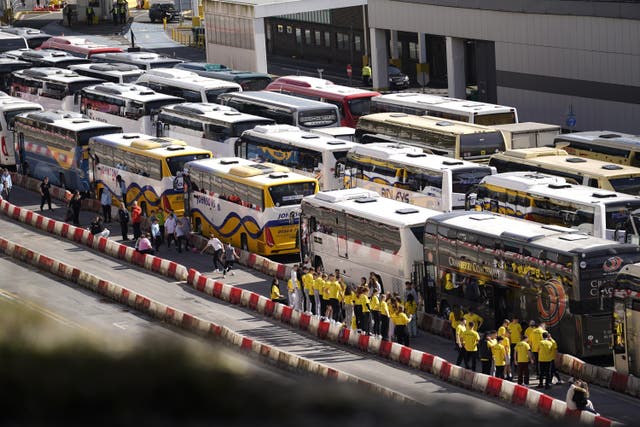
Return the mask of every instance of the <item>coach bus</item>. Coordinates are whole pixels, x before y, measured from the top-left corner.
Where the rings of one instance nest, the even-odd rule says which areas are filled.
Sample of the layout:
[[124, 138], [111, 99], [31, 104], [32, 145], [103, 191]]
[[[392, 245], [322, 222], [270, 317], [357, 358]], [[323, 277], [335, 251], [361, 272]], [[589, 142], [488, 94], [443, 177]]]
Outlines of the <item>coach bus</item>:
[[640, 263], [625, 265], [618, 274], [613, 291], [613, 321], [611, 346], [613, 351], [615, 369], [619, 374], [640, 376]]
[[23, 99], [6, 96], [0, 96], [0, 168], [7, 168], [13, 171], [17, 170], [17, 163], [15, 146], [13, 136], [14, 120], [16, 116], [23, 113], [41, 111], [43, 110], [42, 106], [38, 104], [22, 100]]
[[347, 152], [357, 144], [354, 143], [308, 132], [293, 126], [285, 125], [269, 125], [265, 126], [258, 126], [251, 130], [245, 131], [236, 144], [237, 156], [258, 161], [265, 161], [289, 167], [298, 173], [316, 178], [319, 182], [321, 191], [343, 188], [342, 178]]
[[120, 127], [88, 119], [81, 114], [56, 110], [41, 111], [25, 113], [14, 117], [14, 139], [17, 143], [19, 157], [18, 162], [20, 173], [39, 179], [48, 177], [51, 184], [71, 190], [77, 190], [85, 195], [89, 195], [91, 190], [91, 177], [89, 165], [90, 153], [88, 149], [89, 139], [95, 136], [112, 133], [123, 132]]
[[199, 76], [198, 74], [185, 70], [170, 68], [159, 68], [149, 70], [138, 78], [136, 84], [145, 86], [157, 92], [180, 97], [189, 102], [212, 103], [217, 103], [217, 99], [220, 94], [243, 91], [238, 84], [231, 82]]
[[425, 283], [431, 284], [426, 291], [436, 292], [434, 298], [442, 314], [454, 306], [469, 307], [485, 319], [483, 328], [497, 328], [504, 319], [518, 318], [545, 322], [549, 331], [558, 343], [559, 351], [581, 357], [610, 355], [609, 347], [611, 322], [612, 291], [616, 274], [624, 265], [638, 262], [640, 258], [640, 246], [632, 244], [619, 243], [586, 235], [569, 228], [542, 224], [486, 212], [468, 212], [458, 211], [432, 217], [426, 220], [424, 237]]
[[134, 83], [145, 71], [133, 65], [116, 63], [112, 64], [102, 63], [90, 63], [86, 64], [71, 65], [67, 68], [81, 75], [98, 78], [114, 83]]
[[304, 76], [292, 76], [279, 77], [267, 86], [266, 90], [279, 92], [286, 94], [333, 104], [337, 106], [341, 115], [341, 125], [344, 126], [355, 128], [358, 120], [362, 116], [370, 113], [371, 98], [381, 96], [378, 92], [334, 84], [328, 80]]
[[147, 134], [154, 134], [156, 130], [156, 119], [160, 108], [164, 106], [184, 102], [182, 98], [155, 92], [147, 87], [131, 84], [118, 84], [110, 82], [83, 88], [81, 94], [80, 111], [93, 119], [116, 124], [122, 127], [125, 132], [139, 132]]
[[[101, 191], [110, 191], [113, 200], [124, 201], [128, 207], [133, 201], [137, 201], [143, 212], [148, 214], [152, 210], [174, 211], [179, 217], [184, 214], [185, 198], [183, 182], [184, 165], [190, 161], [211, 158], [209, 151], [189, 146], [183, 141], [167, 138], [158, 138], [151, 135], [118, 133], [99, 136], [91, 139], [89, 144], [93, 157], [92, 169], [96, 194], [101, 194]], [[125, 193], [122, 195], [120, 182], [124, 182]]]
[[303, 197], [314, 194], [319, 190], [317, 180], [292, 172], [288, 168], [268, 163], [259, 163], [236, 157], [226, 157], [191, 162], [187, 164], [190, 184], [189, 193], [190, 212], [196, 229], [206, 236], [215, 235], [220, 239], [244, 250], [264, 255], [273, 255], [297, 253], [301, 250], [298, 229], [300, 204]]
[[400, 112], [419, 116], [426, 115], [443, 119], [459, 121], [488, 126], [518, 123], [517, 110], [513, 107], [504, 106], [467, 100], [452, 98], [429, 94], [406, 92], [401, 92], [382, 95], [371, 100], [371, 113], [394, 112]]
[[356, 140], [360, 142], [366, 142], [363, 137], [368, 134], [373, 135], [379, 134], [392, 138], [396, 141], [416, 146], [434, 154], [477, 162], [487, 162], [492, 154], [506, 151], [505, 141], [501, 132], [488, 127], [453, 121], [449, 121], [431, 117], [410, 115], [403, 113], [377, 113], [362, 117], [358, 122], [356, 130]]
[[8, 92], [10, 91], [11, 80], [12, 74], [15, 71], [24, 69], [32, 67], [32, 64], [26, 61], [21, 60], [9, 57], [0, 57], [0, 90]]
[[325, 127], [335, 127], [339, 125], [340, 116], [337, 107], [333, 105], [274, 92], [262, 91], [248, 91], [223, 94], [219, 96], [219, 103], [232, 107], [241, 112], [255, 115], [272, 119], [277, 123], [297, 126], [303, 129], [309, 129]]
[[475, 190], [475, 201], [470, 201], [469, 205], [472, 209], [489, 211], [522, 218], [545, 224], [551, 224], [574, 228], [593, 236], [622, 242], [640, 243], [639, 233], [640, 229], [640, 197], [606, 190], [596, 190], [592, 187], [567, 183], [565, 178], [534, 172], [509, 172], [485, 177]]
[[246, 91], [254, 91], [263, 90], [273, 80], [269, 74], [249, 71], [233, 70], [221, 64], [214, 64], [202, 62], [187, 62], [176, 65], [175, 68], [184, 69], [198, 74], [202, 76], [222, 80], [230, 81], [238, 84]]
[[28, 101], [39, 103], [46, 109], [71, 111], [76, 112], [80, 111], [79, 93], [85, 87], [100, 83], [104, 80], [83, 76], [69, 70], [52, 67], [37, 67], [13, 72], [10, 94]]
[[6, 52], [5, 55], [18, 59], [30, 62], [33, 67], [49, 67], [66, 68], [70, 65], [88, 63], [89, 61], [70, 54], [66, 52], [51, 49], [39, 50], [26, 49], [28, 50], [22, 50]]
[[403, 144], [381, 143], [355, 145], [347, 154], [344, 178], [345, 188], [360, 187], [375, 191], [386, 197], [443, 212], [465, 208], [465, 197], [483, 178], [495, 172], [495, 168], [466, 161], [425, 153], [419, 148]]
[[274, 120], [238, 112], [233, 108], [216, 104], [200, 103], [182, 103], [163, 107], [159, 113], [157, 121], [157, 135], [187, 140], [192, 145], [207, 149], [213, 152], [216, 157], [232, 157], [236, 155], [236, 141], [244, 131], [254, 128], [255, 126], [273, 124]]
[[49, 38], [40, 45], [39, 49], [54, 49], [64, 51], [82, 58], [91, 58], [92, 55], [99, 54], [105, 54], [110, 53], [123, 52], [121, 48], [97, 44], [92, 42], [85, 38], [76, 36], [55, 36]]
[[540, 147], [535, 148], [511, 150], [493, 155], [488, 163], [496, 168], [498, 172], [529, 171], [544, 173], [564, 177], [571, 183], [634, 195], [640, 195], [640, 168], [618, 164], [614, 164], [597, 160], [571, 156], [564, 150], [551, 147]]
[[403, 294], [406, 281], [413, 281], [413, 274], [416, 263], [423, 263], [422, 243], [425, 221], [439, 212], [382, 197], [378, 193], [360, 188], [352, 188], [340, 190], [321, 192], [314, 196], [306, 197], [302, 200], [301, 234], [305, 251], [314, 266], [329, 271], [340, 270], [349, 283], [358, 284], [361, 277], [369, 277], [370, 272], [374, 272], [380, 276], [385, 291]]
[[573, 155], [587, 158], [636, 167], [640, 167], [640, 136], [629, 134], [607, 131], [586, 131], [559, 135], [554, 140], [555, 146], [564, 150]]

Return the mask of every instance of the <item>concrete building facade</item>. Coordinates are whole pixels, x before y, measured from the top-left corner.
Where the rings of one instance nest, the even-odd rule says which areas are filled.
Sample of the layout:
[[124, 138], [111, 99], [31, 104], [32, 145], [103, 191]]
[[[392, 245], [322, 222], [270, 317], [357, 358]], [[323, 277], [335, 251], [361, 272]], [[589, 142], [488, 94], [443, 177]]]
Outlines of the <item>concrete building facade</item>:
[[419, 44], [423, 34], [445, 35], [448, 87], [451, 96], [464, 97], [465, 86], [464, 75], [464, 43], [470, 40], [476, 44], [475, 54], [479, 97], [488, 101], [517, 107], [522, 120], [561, 124], [564, 128], [578, 130], [603, 129], [640, 133], [640, 1], [518, 0], [382, 0], [368, 0], [375, 86], [384, 86], [387, 58], [401, 60], [387, 50], [385, 31], [417, 32]]

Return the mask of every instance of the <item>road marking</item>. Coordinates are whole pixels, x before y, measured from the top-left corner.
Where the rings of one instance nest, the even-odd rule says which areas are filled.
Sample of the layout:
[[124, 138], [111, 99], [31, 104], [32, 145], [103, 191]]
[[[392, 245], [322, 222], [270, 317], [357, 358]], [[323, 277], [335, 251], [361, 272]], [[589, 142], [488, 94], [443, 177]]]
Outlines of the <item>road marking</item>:
[[125, 330], [127, 329], [126, 324], [126, 322], [116, 322], [112, 323], [112, 325], [120, 329]]

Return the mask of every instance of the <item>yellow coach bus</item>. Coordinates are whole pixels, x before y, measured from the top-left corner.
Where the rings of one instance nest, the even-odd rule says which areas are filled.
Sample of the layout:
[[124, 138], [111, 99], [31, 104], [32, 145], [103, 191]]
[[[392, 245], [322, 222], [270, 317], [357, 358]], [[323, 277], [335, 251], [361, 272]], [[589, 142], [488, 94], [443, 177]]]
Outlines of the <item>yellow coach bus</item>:
[[319, 189], [318, 181], [314, 178], [291, 172], [288, 168], [270, 163], [260, 163], [237, 157], [227, 157], [189, 162], [186, 166], [189, 170], [190, 184], [188, 201], [190, 213], [196, 228], [206, 236], [214, 234], [222, 240], [242, 249], [264, 255], [296, 253], [300, 251], [300, 241], [298, 231], [301, 199], [305, 196], [317, 193]]
[[586, 131], [559, 135], [554, 139], [554, 143], [557, 148], [563, 149], [570, 154], [593, 159], [631, 166], [640, 167], [640, 136], [629, 134], [607, 131]]
[[157, 209], [172, 210], [180, 217], [184, 211], [184, 188], [182, 176], [185, 162], [213, 157], [210, 151], [189, 146], [184, 141], [167, 138], [157, 138], [150, 135], [118, 133], [91, 138], [89, 145], [93, 158], [93, 175], [97, 194], [104, 190], [109, 191], [114, 199], [124, 200], [127, 204], [137, 201], [144, 212]]
[[428, 152], [453, 158], [486, 163], [492, 154], [505, 151], [506, 147], [504, 138], [501, 132], [490, 127], [426, 116], [418, 116], [401, 113], [380, 113], [364, 116], [358, 121], [356, 132], [356, 140], [361, 143], [378, 142], [400, 142], [419, 147]]

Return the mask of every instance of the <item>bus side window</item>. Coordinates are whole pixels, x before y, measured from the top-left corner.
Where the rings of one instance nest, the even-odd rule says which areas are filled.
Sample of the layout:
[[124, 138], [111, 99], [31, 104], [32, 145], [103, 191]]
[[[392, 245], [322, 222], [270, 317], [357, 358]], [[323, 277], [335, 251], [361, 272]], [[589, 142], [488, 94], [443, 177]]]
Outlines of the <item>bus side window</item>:
[[600, 188], [598, 181], [596, 178], [589, 178], [588, 181], [587, 185], [594, 188]]

